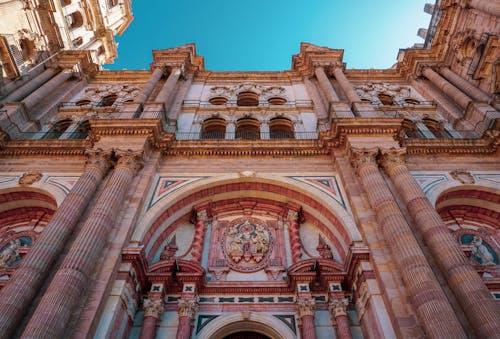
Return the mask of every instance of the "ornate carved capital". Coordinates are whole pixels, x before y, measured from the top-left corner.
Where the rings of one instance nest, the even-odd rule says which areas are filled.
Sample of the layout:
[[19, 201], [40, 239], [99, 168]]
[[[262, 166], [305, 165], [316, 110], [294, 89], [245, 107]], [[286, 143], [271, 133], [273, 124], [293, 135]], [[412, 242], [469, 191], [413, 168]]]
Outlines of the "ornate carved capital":
[[329, 306], [329, 310], [330, 312], [335, 318], [339, 316], [346, 315], [347, 315], [347, 307], [349, 304], [349, 300], [346, 298], [337, 298], [339, 299], [334, 299], [330, 302]]
[[179, 317], [187, 317], [191, 319], [194, 319], [198, 306], [196, 300], [194, 299], [180, 299], [178, 302], [178, 311]]
[[398, 166], [405, 166], [405, 159], [404, 157], [406, 153], [406, 149], [402, 148], [393, 148], [387, 149], [380, 149], [380, 156], [379, 161], [381, 165], [384, 169], [388, 173]]
[[115, 155], [118, 159], [116, 166], [116, 168], [123, 168], [130, 171], [134, 175], [144, 166], [143, 159], [143, 151], [122, 150], [116, 149], [118, 150], [114, 150]]
[[298, 314], [300, 318], [304, 316], [310, 315], [314, 315], [315, 305], [315, 301], [312, 299], [299, 298], [297, 301], [296, 305]]
[[87, 158], [86, 164], [85, 166], [87, 171], [90, 168], [96, 168], [104, 174], [108, 171], [112, 163], [111, 158], [111, 151], [105, 151], [101, 149], [88, 149], [84, 151]]
[[144, 302], [143, 306], [145, 314], [144, 316], [147, 317], [147, 316], [154, 317], [158, 319], [160, 319], [164, 311], [163, 302], [161, 299], [145, 299]]
[[350, 152], [350, 156], [351, 164], [357, 172], [364, 166], [372, 165], [377, 166], [376, 157], [378, 154], [379, 150], [377, 147], [371, 148], [359, 148], [351, 147]]

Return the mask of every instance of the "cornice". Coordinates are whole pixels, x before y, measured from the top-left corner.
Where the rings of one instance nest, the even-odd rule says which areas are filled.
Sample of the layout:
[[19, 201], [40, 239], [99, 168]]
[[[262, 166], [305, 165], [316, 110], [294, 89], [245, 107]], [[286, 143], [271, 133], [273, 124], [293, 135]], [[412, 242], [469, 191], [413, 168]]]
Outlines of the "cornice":
[[23, 156], [84, 156], [87, 148], [92, 147], [92, 142], [89, 140], [9, 140], [5, 147], [0, 150], [0, 156], [4, 157]]
[[255, 82], [268, 82], [273, 85], [286, 85], [295, 82], [302, 82], [302, 76], [298, 73], [292, 70], [286, 70], [284, 71], [245, 71], [247, 72], [240, 71], [232, 72], [204, 71], [196, 72], [194, 82], [215, 83], [219, 84], [222, 83]]
[[431, 155], [440, 154], [461, 155], [468, 155], [485, 154], [496, 155], [498, 152], [498, 146], [500, 143], [500, 135], [492, 136], [486, 134], [480, 139], [403, 139], [401, 145], [406, 148], [408, 155]]
[[135, 119], [131, 118], [129, 119], [91, 119], [89, 120], [91, 128], [90, 139], [95, 141], [96, 140], [103, 136], [145, 136], [152, 139], [154, 145], [158, 143], [154, 141], [160, 141], [162, 132], [161, 119]]
[[146, 83], [150, 79], [152, 72], [148, 70], [101, 70], [91, 79], [90, 84], [99, 83], [119, 82], [134, 83]]

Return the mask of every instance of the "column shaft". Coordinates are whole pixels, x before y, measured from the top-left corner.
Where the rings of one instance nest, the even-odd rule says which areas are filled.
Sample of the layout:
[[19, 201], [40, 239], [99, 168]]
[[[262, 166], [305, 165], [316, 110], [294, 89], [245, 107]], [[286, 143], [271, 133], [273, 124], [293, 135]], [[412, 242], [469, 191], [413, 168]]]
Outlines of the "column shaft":
[[304, 315], [301, 317], [302, 323], [302, 338], [305, 339], [316, 339], [316, 333], [314, 323], [314, 316], [312, 315]]
[[143, 320], [143, 322], [139, 338], [142, 339], [154, 339], [156, 336], [157, 324], [158, 320], [156, 317], [152, 316], [145, 316]]
[[289, 232], [290, 244], [292, 259], [292, 264], [299, 262], [302, 256], [301, 250], [302, 246], [300, 236], [298, 217], [298, 213], [294, 211], [289, 211], [289, 223], [290, 221]]
[[180, 316], [179, 319], [178, 325], [178, 329], [176, 335], [176, 339], [189, 339], [191, 336], [191, 319], [187, 316]]
[[38, 88], [55, 75], [59, 71], [54, 68], [48, 68], [42, 73], [35, 77], [19, 88], [14, 91], [2, 100], [4, 102], [15, 102], [20, 100], [24, 98], [32, 92]]
[[315, 74], [318, 80], [321, 89], [326, 96], [328, 101], [331, 102], [335, 102], [339, 101], [339, 98], [332, 85], [325, 72], [323, 67], [316, 67], [315, 70]]
[[198, 211], [197, 214], [197, 220], [195, 226], [195, 232], [194, 237], [191, 254], [194, 260], [201, 263], [206, 227], [205, 223], [206, 219], [206, 211]]
[[464, 109], [466, 109], [471, 100], [470, 98], [450, 83], [429, 67], [426, 67], [422, 72], [424, 76], [428, 79], [436, 86], [455, 101], [458, 105]]
[[338, 339], [352, 339], [352, 336], [350, 330], [349, 321], [346, 314], [342, 314], [344, 315], [338, 315], [335, 317], [336, 323], [336, 334]]
[[0, 292], [0, 338], [9, 338], [21, 320], [24, 313], [31, 303], [43, 282], [49, 270], [66, 243], [69, 236], [72, 232], [109, 167], [109, 155], [99, 150], [88, 151], [90, 157], [85, 170], [64, 200], [50, 221], [25, 257], [14, 272], [9, 282]]
[[145, 102], [152, 92], [155, 86], [162, 76], [163, 74], [163, 69], [159, 68], [156, 68], [148, 81], [143, 87], [141, 91], [137, 96], [135, 99], [135, 102], [140, 103], [142, 103], [141, 104]]
[[308, 92], [312, 99], [316, 113], [317, 113], [317, 118], [320, 120], [326, 120], [328, 117], [328, 107], [325, 108], [325, 106], [322, 99], [317, 90], [316, 86], [311, 81], [311, 80], [306, 77], [304, 77], [304, 83]]
[[391, 249], [394, 260], [406, 286], [413, 304], [421, 320], [427, 336], [431, 338], [443, 338], [447, 337], [458, 338], [467, 338], [441, 287], [435, 277], [406, 220], [399, 209], [381, 174], [375, 161], [375, 156], [378, 152], [378, 148], [372, 150], [353, 150], [353, 165], [357, 170], [370, 204], [375, 212], [377, 220], [382, 229], [383, 235], [388, 245]]
[[468, 3], [470, 7], [477, 9], [491, 15], [500, 16], [500, 2], [497, 0], [469, 0]]
[[73, 74], [72, 70], [65, 69], [51, 79], [32, 93], [22, 101], [25, 105], [28, 110], [33, 108], [35, 105], [45, 98], [51, 93], [58, 87], [71, 77]]
[[478, 101], [489, 102], [491, 100], [489, 96], [478, 88], [471, 84], [466, 80], [451, 70], [447, 67], [444, 67], [439, 70], [440, 74], [450, 81], [453, 85], [457, 87], [469, 96]]
[[473, 267], [469, 264], [458, 243], [453, 237], [437, 212], [431, 204], [418, 184], [412, 176], [400, 156], [403, 154], [402, 150], [382, 151], [382, 162], [386, 171], [395, 185], [398, 192], [403, 199], [417, 225], [419, 231], [445, 276], [451, 289], [455, 294], [478, 337], [485, 338], [493, 337], [500, 332], [500, 311], [486, 286]]
[[110, 231], [128, 188], [136, 172], [140, 167], [139, 157], [131, 153], [126, 153], [121, 155], [117, 164], [110, 178], [95, 204], [90, 214], [83, 225], [73, 244], [50, 284], [23, 333], [22, 338], [59, 338], [64, 336], [65, 327], [69, 321], [70, 317], [79, 301], [92, 272], [106, 243]]
[[182, 71], [178, 68], [174, 68], [171, 72], [161, 90], [156, 97], [156, 101], [165, 103], [164, 104], [166, 112], [167, 111], [169, 110], [169, 105], [171, 100], [173, 96], [173, 92], [180, 76]]
[[362, 101], [361, 100], [348, 79], [346, 77], [343, 71], [340, 67], [335, 67], [333, 71], [334, 75], [336, 79], [339, 83], [342, 89], [351, 103], [358, 102]]

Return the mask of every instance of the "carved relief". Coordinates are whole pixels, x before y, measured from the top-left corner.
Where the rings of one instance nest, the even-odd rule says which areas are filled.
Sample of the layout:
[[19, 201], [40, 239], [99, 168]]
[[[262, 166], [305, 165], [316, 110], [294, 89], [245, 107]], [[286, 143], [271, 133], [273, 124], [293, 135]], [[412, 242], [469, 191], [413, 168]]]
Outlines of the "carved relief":
[[352, 147], [350, 151], [351, 164], [357, 172], [361, 168], [367, 165], [373, 165], [377, 166], [376, 157], [379, 151], [378, 147], [370, 148], [356, 148]]
[[21, 240], [17, 239], [10, 242], [9, 245], [5, 246], [3, 250], [0, 253], [0, 269], [3, 269], [11, 267], [18, 259], [19, 257], [19, 252], [18, 250], [20, 245], [20, 241]]
[[347, 307], [349, 304], [349, 300], [346, 298], [341, 298], [337, 299], [333, 299], [329, 305], [329, 310], [333, 317], [337, 317], [342, 315], [346, 315]]
[[195, 299], [180, 299], [178, 302], [178, 311], [179, 317], [187, 317], [193, 320], [198, 307], [197, 303]]
[[298, 298], [296, 305], [298, 314], [300, 318], [304, 316], [310, 315], [314, 315], [315, 305], [315, 303], [313, 299]]
[[85, 99], [89, 100], [93, 102], [101, 102], [103, 98], [109, 95], [113, 94], [117, 96], [115, 103], [116, 104], [122, 103], [128, 100], [132, 100], [139, 94], [140, 90], [139, 86], [131, 85], [112, 85], [108, 84], [106, 85], [101, 85], [89, 87], [86, 88], [80, 99]]
[[475, 182], [475, 180], [471, 173], [467, 171], [463, 170], [455, 170], [451, 172], [450, 173], [451, 177], [456, 180], [462, 183], [463, 184], [474, 184]]
[[320, 256], [325, 259], [333, 260], [333, 256], [332, 252], [330, 248], [321, 235], [318, 235], [318, 244], [317, 248], [316, 248]]
[[160, 319], [164, 311], [163, 302], [161, 299], [154, 299], [156, 300], [149, 299], [145, 299], [144, 302], [143, 306], [145, 314], [143, 315], [146, 317], [148, 316]]
[[372, 104], [377, 105], [383, 105], [382, 101], [381, 101], [379, 95], [384, 94], [392, 97], [394, 104], [399, 105], [407, 103], [405, 100], [412, 99], [418, 102], [423, 101], [422, 97], [410, 86], [397, 84], [387, 83], [380, 83], [370, 82], [368, 83], [353, 85], [359, 97], [363, 100], [369, 100]]
[[18, 181], [19, 185], [28, 186], [33, 184], [39, 181], [43, 176], [41, 173], [37, 172], [28, 172], [26, 173], [25, 173], [20, 177]]

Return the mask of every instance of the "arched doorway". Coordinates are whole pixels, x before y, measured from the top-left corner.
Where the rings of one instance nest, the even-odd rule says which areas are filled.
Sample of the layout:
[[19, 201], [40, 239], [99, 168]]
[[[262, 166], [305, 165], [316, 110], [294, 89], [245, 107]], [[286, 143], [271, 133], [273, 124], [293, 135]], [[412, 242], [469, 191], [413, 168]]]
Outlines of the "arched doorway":
[[223, 338], [224, 339], [271, 339], [271, 338], [263, 334], [257, 332], [249, 331], [241, 331], [229, 335]]
[[217, 339], [221, 338], [226, 339], [277, 339], [282, 337], [277, 331], [269, 326], [259, 323], [251, 321], [239, 321], [241, 322], [236, 322], [223, 327], [210, 337], [210, 339]]

